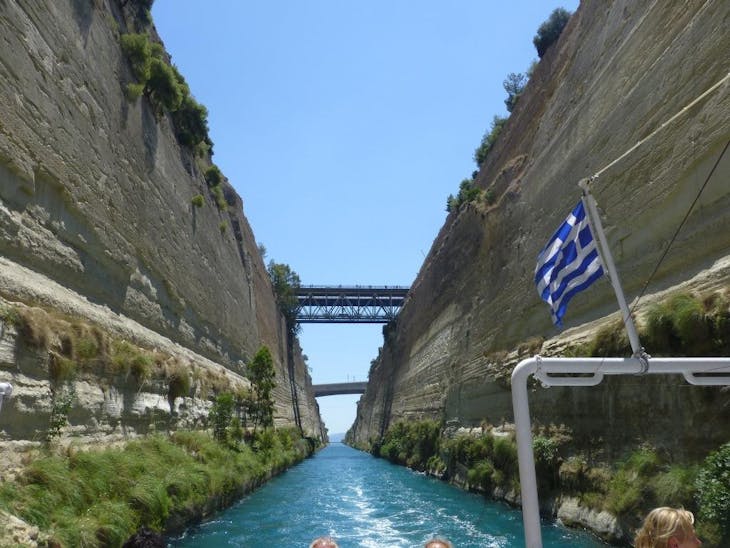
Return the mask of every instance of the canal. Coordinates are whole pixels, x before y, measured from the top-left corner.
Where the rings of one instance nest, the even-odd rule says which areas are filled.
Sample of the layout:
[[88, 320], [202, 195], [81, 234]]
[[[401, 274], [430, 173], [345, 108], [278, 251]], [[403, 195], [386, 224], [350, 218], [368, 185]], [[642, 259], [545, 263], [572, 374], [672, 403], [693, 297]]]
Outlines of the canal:
[[[182, 537], [171, 541], [173, 547], [274, 546], [284, 548], [307, 547], [316, 536], [330, 535], [337, 540], [341, 548], [358, 547], [417, 548], [435, 535], [447, 538], [458, 548], [481, 547], [519, 547], [524, 545], [520, 511], [451, 486], [445, 483], [340, 444], [331, 444], [310, 458], [281, 475], [213, 519], [190, 530]], [[595, 547], [604, 545], [589, 535], [546, 522], [542, 525], [544, 547]]]

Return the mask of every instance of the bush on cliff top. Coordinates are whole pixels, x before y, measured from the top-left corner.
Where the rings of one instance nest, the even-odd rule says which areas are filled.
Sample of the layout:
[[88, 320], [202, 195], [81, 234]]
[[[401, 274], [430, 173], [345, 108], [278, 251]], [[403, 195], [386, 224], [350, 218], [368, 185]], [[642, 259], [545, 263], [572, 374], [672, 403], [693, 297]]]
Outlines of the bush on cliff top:
[[556, 8], [551, 14], [548, 19], [541, 24], [533, 40], [534, 45], [540, 58], [546, 53], [547, 49], [557, 41], [571, 16], [571, 13], [563, 8]]
[[151, 41], [146, 33], [121, 35], [122, 49], [130, 63], [134, 77], [138, 81], [127, 84], [125, 91], [129, 100], [134, 101], [144, 93], [159, 116], [166, 112], [170, 112], [178, 142], [183, 145], [192, 148], [201, 143], [206, 143], [210, 151], [213, 145], [208, 136], [207, 109], [192, 97], [189, 86], [176, 67], [170, 65], [165, 58], [164, 50], [161, 44]]

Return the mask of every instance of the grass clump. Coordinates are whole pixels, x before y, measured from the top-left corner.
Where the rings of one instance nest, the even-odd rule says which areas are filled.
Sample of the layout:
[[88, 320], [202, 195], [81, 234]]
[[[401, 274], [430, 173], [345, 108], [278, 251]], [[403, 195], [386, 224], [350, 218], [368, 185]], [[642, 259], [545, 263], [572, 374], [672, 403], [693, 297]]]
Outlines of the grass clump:
[[[676, 294], [663, 301], [650, 306], [642, 323], [638, 325], [639, 336], [649, 353], [656, 356], [724, 356], [730, 354], [730, 304], [726, 293], [712, 293], [704, 297], [684, 293]], [[590, 341], [567, 348], [564, 352], [565, 356], [588, 356], [600, 357], [630, 355], [632, 351], [622, 321], [615, 321], [599, 330]]]
[[724, 355], [730, 350], [730, 313], [726, 300], [718, 296], [702, 299], [684, 293], [673, 296], [661, 303], [656, 304], [649, 309], [646, 319], [645, 332], [648, 347], [655, 353], [678, 356], [709, 355]]
[[140, 385], [151, 376], [153, 361], [151, 354], [123, 340], [114, 340], [111, 346], [110, 364], [112, 373], [127, 376], [131, 375], [134, 380]]
[[191, 200], [192, 205], [198, 208], [199, 208], [203, 207], [204, 203], [204, 197], [200, 194], [195, 195]]
[[211, 187], [211, 191], [215, 199], [218, 209], [223, 212], [227, 211], [228, 206], [223, 189], [222, 184], [218, 184]]

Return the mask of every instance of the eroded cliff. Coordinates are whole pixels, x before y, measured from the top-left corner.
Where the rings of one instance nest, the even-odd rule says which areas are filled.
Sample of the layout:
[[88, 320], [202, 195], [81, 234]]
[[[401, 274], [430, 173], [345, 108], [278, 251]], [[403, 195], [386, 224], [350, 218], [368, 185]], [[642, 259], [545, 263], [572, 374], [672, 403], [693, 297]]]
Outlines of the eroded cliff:
[[[595, 334], [617, 307], [610, 284], [605, 279], [572, 300], [563, 334], [551, 327], [548, 307], [539, 300], [532, 280], [537, 253], [579, 199], [578, 181], [603, 169], [657, 129], [657, 135], [600, 175], [592, 185], [623, 286], [629, 300], [639, 295], [651, 275], [651, 282], [636, 310], [640, 320], [650, 304], [673, 290], [695, 291], [700, 296], [726, 292], [730, 283], [730, 183], [730, 155], [720, 156], [730, 136], [730, 87], [728, 80], [666, 126], [660, 126], [728, 74], [728, 24], [730, 10], [726, 2], [655, 3], [583, 1], [558, 41], [541, 60], [476, 179], [497, 201], [466, 204], [450, 214], [433, 244], [396, 323], [386, 331], [384, 347], [373, 367], [349, 439], [365, 445], [399, 419], [434, 418], [472, 426], [484, 421], [496, 424], [513, 419], [508, 374], [520, 359], [537, 352], [554, 354]], [[726, 440], [730, 406], [726, 390], [688, 387], [682, 379], [632, 377], [585, 389], [537, 389], [530, 395], [533, 419], [544, 424], [563, 423], [573, 429], [576, 443], [597, 446], [609, 456], [644, 440], [680, 453], [708, 451]], [[697, 202], [675, 239], [675, 233], [697, 195]], [[671, 241], [671, 247], [656, 273], [652, 273]]]
[[[125, 91], [135, 76], [120, 43], [121, 34], [141, 31], [135, 1], [50, 1], [0, 3], [0, 289], [4, 311], [36, 308], [104, 332], [111, 339], [127, 340], [145, 350], [165, 353], [147, 384], [106, 378], [89, 368], [74, 381], [77, 398], [69, 414], [70, 430], [81, 438], [134, 435], [156, 427], [152, 415], [161, 414], [179, 425], [201, 424], [216, 390], [206, 379], [219, 378], [218, 390], [247, 386], [246, 365], [262, 345], [270, 348], [276, 369], [275, 422], [280, 425], [300, 423], [306, 434], [317, 437], [324, 433], [308, 373], [299, 349], [287, 350], [286, 329], [240, 198], [226, 181], [223, 185], [227, 207], [220, 207], [201, 173], [207, 159], [177, 141], [170, 115], [154, 109], [146, 96], [130, 101]], [[8, 314], [4, 312], [0, 380], [14, 383], [14, 396], [3, 404], [0, 427], [7, 441], [40, 440], [48, 423], [54, 387], [50, 376], [57, 337], [38, 348], [24, 344]], [[190, 387], [170, 400], [170, 368], [163, 365], [167, 359], [189, 373]], [[154, 27], [145, 30], [155, 37]]]

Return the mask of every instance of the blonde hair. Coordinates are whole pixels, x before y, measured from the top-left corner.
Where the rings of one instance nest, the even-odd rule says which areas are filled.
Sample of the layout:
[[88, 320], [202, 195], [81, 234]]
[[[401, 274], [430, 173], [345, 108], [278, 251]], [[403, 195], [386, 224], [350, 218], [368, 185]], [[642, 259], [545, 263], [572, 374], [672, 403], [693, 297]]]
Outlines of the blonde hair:
[[425, 548], [453, 548], [452, 543], [445, 539], [437, 538], [437, 537], [430, 540], [425, 544]]
[[313, 540], [308, 548], [338, 548], [337, 544], [332, 538], [328, 536], [320, 537]]
[[673, 537], [683, 541], [694, 534], [694, 515], [689, 510], [661, 507], [653, 510], [647, 515], [641, 528], [635, 538], [635, 548], [667, 548], [669, 539]]

